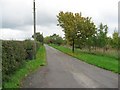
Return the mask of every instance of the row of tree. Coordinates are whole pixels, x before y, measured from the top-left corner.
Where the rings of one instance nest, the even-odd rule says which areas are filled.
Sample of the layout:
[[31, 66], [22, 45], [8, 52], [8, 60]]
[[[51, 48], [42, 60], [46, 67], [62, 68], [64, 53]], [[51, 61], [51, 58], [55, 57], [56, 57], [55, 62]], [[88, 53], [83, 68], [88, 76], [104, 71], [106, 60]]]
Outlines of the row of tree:
[[[82, 38], [78, 39], [80, 40], [76, 39], [75, 42], [75, 47], [78, 48], [84, 48], [88, 47], [89, 51], [91, 51], [91, 47], [95, 49], [95, 51], [97, 47], [102, 48], [103, 48], [104, 52], [108, 49], [110, 48], [114, 48], [118, 49], [119, 43], [118, 43], [120, 39], [119, 38], [118, 39], [119, 35], [117, 31], [114, 31], [113, 35], [112, 33], [112, 38], [107, 36], [107, 29], [108, 29], [107, 25], [103, 25], [102, 22], [99, 27], [100, 28], [98, 28], [96, 33], [90, 37], [82, 40]], [[60, 36], [56, 34], [51, 35], [44, 38], [43, 36], [44, 35], [37, 32], [36, 35], [36, 40], [40, 42], [42, 44], [46, 43], [47, 44], [51, 44], [64, 45], [68, 44], [68, 41], [67, 39], [64, 39]], [[32, 37], [34, 38], [34, 34]], [[69, 43], [71, 46], [72, 44]]]
[[[58, 22], [60, 23], [56, 24], [62, 27], [65, 34], [65, 40], [63, 40], [63, 38], [58, 35], [54, 34], [50, 36], [48, 36], [44, 39], [42, 34], [38, 33], [36, 33], [36, 40], [42, 43], [43, 45], [43, 41], [44, 42], [48, 44], [51, 43], [59, 45], [64, 44], [68, 44], [72, 46], [72, 50], [74, 53], [74, 49], [75, 47], [80, 48], [85, 48], [87, 47], [91, 52], [91, 48], [96, 50], [96, 48], [103, 48], [104, 53], [108, 48], [115, 48], [117, 49], [119, 45], [119, 43], [118, 43], [120, 39], [119, 40], [119, 35], [117, 31], [114, 31], [113, 36], [112, 34], [112, 38], [107, 36], [108, 32], [108, 27], [107, 25], [103, 25], [102, 22], [97, 28], [96, 26], [90, 17], [84, 17], [80, 14], [82, 13], [75, 13], [75, 14], [71, 12], [60, 12], [57, 17], [58, 18]], [[32, 37], [34, 38], [34, 34]]]
[[103, 48], [104, 51], [108, 49], [108, 47], [110, 47], [117, 48], [118, 46], [118, 32], [116, 31], [114, 32], [113, 37], [113, 38], [107, 36], [108, 30], [108, 26], [101, 23], [98, 28], [97, 28], [95, 24], [92, 20], [91, 17], [84, 17], [80, 14], [82, 13], [75, 13], [75, 14], [71, 12], [65, 12], [65, 13], [61, 11], [58, 15], [57, 17], [58, 19], [58, 23], [57, 25], [63, 28], [63, 30], [65, 34], [65, 38], [67, 42], [68, 43], [72, 46], [72, 50], [74, 53], [74, 48], [77, 47], [81, 48], [86, 47], [88, 47], [91, 52], [91, 48], [92, 48], [96, 49], [97, 47], [102, 48]]

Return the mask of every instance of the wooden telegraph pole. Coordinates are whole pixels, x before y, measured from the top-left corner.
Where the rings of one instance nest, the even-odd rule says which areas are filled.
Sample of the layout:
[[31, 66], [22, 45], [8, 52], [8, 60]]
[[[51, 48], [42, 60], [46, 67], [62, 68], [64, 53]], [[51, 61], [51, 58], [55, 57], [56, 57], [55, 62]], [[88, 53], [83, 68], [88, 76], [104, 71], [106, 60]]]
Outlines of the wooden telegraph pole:
[[33, 0], [33, 17], [34, 29], [34, 59], [36, 59], [36, 18], [35, 5], [35, 0]]

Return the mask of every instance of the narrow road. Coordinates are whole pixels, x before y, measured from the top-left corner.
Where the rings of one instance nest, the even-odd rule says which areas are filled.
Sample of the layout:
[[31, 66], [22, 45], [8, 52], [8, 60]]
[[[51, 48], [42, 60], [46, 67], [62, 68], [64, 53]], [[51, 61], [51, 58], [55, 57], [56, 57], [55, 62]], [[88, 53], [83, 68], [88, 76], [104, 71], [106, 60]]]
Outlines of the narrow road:
[[30, 75], [25, 79], [23, 80], [22, 85], [23, 88], [118, 88], [118, 74], [113, 73], [109, 71], [98, 68], [92, 65], [90, 65], [77, 59], [63, 53], [49, 46], [45, 45], [47, 53], [47, 61], [48, 65], [43, 67], [42, 69], [38, 69], [37, 71]]

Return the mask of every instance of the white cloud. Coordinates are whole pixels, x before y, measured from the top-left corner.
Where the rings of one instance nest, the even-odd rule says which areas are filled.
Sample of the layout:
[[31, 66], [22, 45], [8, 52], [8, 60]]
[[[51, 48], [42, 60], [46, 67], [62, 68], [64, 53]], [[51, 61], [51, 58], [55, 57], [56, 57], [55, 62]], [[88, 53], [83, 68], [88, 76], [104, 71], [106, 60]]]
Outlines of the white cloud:
[[[30, 26], [20, 27], [17, 29], [13, 29], [5, 28], [0, 30], [1, 35], [0, 33], [0, 39], [7, 40], [18, 40], [31, 39], [31, 37], [34, 33], [33, 26], [32, 26], [28, 25]], [[45, 37], [49, 35], [53, 35], [51, 34], [56, 33], [58, 34], [62, 37], [64, 37], [64, 33], [62, 31], [60, 27], [53, 25], [48, 26], [50, 27], [42, 26], [38, 25], [37, 28], [37, 32], [40, 32], [42, 35], [42, 32], [44, 37]]]
[[31, 33], [27, 31], [27, 32], [22, 31], [18, 30], [6, 29], [2, 29], [1, 32], [3, 34], [0, 35], [0, 39], [7, 40], [19, 40], [30, 39], [31, 35]]
[[52, 33], [57, 33], [58, 34], [62, 37], [64, 37], [64, 33], [63, 33], [61, 28], [57, 26], [53, 25], [49, 26], [50, 27], [40, 26], [40, 24], [37, 28], [37, 31], [43, 33], [44, 36], [48, 36], [54, 34]]

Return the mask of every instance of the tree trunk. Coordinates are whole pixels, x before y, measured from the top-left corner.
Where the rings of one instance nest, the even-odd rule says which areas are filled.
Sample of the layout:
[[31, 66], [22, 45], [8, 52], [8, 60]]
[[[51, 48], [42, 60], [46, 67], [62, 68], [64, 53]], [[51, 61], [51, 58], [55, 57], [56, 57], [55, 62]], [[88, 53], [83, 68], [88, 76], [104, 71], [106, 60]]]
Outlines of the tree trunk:
[[72, 49], [73, 54], [74, 52], [74, 40], [73, 38]]

